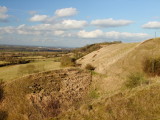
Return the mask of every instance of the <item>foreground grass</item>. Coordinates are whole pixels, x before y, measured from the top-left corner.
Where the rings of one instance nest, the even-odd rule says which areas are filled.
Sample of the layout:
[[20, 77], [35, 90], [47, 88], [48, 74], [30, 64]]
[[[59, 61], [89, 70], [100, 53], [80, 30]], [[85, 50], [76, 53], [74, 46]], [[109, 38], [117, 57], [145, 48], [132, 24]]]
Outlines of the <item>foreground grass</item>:
[[62, 115], [57, 118], [51, 120], [54, 120], [101, 120], [159, 120], [160, 118], [160, 84], [158, 83], [156, 84], [150, 85], [147, 87], [141, 87], [130, 90], [124, 92], [120, 92], [113, 95], [102, 100], [96, 102], [96, 101], [84, 104], [79, 110], [73, 110]]
[[[6, 91], [3, 94], [4, 98], [3, 100], [3, 104], [2, 108], [0, 102], [0, 120], [4, 120], [5, 119], [1, 119], [1, 115], [6, 116], [6, 120], [45, 120], [52, 117], [57, 116], [57, 115], [66, 111], [71, 107], [78, 108], [83, 99], [84, 98], [85, 98], [89, 87], [91, 82], [91, 76], [89, 72], [74, 68], [69, 68], [71, 69], [67, 69], [53, 70], [49, 71], [35, 74], [24, 77], [18, 79], [13, 82], [7, 82], [2, 90]], [[8, 116], [5, 115], [7, 114]]]
[[[0, 79], [2, 79], [4, 81], [10, 81], [10, 80], [18, 78], [25, 75], [31, 74], [36, 72], [40, 72], [50, 70], [59, 69], [60, 67], [60, 62], [54, 62], [54, 59], [47, 59], [43, 60], [40, 60], [27, 64], [13, 65], [4, 67], [0, 67]], [[27, 68], [28, 69], [31, 69], [26, 67], [29, 65], [31, 65], [35, 66], [35, 70], [37, 71], [32, 71], [29, 73], [25, 72]]]

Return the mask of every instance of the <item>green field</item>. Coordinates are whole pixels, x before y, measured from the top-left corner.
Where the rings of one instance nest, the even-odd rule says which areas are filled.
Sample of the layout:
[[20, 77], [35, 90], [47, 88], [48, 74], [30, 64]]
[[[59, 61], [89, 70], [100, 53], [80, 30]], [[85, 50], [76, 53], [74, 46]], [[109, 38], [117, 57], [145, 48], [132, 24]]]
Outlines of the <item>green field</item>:
[[8, 62], [2, 61], [0, 61], [0, 65], [3, 64], [7, 63]]
[[25, 64], [13, 65], [2, 67], [0, 67], [0, 79], [2, 79], [4, 81], [10, 81], [10, 80], [18, 78], [23, 76], [26, 75], [38, 72], [41, 72], [49, 70], [59, 69], [60, 67], [60, 62], [55, 62], [55, 60], [54, 62], [55, 58], [48, 58], [47, 60], [47, 58], [44, 60], [40, 59], [31, 63]]

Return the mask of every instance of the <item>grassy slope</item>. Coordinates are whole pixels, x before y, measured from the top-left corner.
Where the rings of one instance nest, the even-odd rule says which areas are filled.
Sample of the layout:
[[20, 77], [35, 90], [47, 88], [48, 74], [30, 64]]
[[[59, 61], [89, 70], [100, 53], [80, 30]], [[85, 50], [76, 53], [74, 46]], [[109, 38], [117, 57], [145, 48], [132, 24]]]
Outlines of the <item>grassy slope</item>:
[[104, 99], [99, 100], [92, 102], [84, 104], [80, 109], [76, 111], [74, 110], [63, 115], [59, 116], [59, 120], [106, 120], [160, 120], [160, 100], [159, 102], [160, 96], [160, 84], [152, 84], [154, 85], [140, 87], [129, 91], [124, 92], [120, 92], [113, 95]]
[[85, 67], [85, 65], [89, 63], [94, 65], [96, 68], [96, 72], [102, 73], [106, 73], [106, 67], [110, 66], [111, 65], [117, 61], [125, 55], [135, 47], [138, 43], [121, 43], [119, 44], [115, 44], [107, 46], [104, 46], [104, 47], [97, 51], [95, 51], [89, 54], [78, 60], [78, 63], [82, 63], [82, 66]]
[[[140, 43], [119, 43], [121, 44], [117, 44], [106, 46], [97, 51], [95, 51], [85, 56], [81, 59], [77, 60], [79, 61], [77, 62], [82, 64], [82, 67], [86, 67], [84, 66], [89, 63], [96, 67], [96, 69], [95, 71], [101, 74], [104, 74], [108, 77], [103, 78], [103, 80], [102, 81], [101, 78], [94, 78], [96, 79], [100, 79], [100, 80], [102, 82], [98, 83], [100, 89], [105, 93], [111, 93], [116, 90], [120, 88], [121, 84], [122, 84], [119, 79], [120, 79], [119, 75], [115, 74], [115, 71], [116, 73], [118, 69], [110, 70], [115, 63], [124, 57], [136, 47]], [[110, 72], [114, 71], [113, 72], [113, 73]]]
[[83, 67], [88, 63], [89, 63], [96, 67], [96, 72], [104, 74], [109, 77], [104, 78], [103, 81], [102, 83], [101, 81], [101, 88], [103, 88], [103, 91], [110, 92], [116, 91], [121, 89], [124, 81], [125, 81], [128, 74], [138, 72], [144, 74], [142, 70], [143, 68], [142, 64], [143, 64], [144, 59], [145, 59], [148, 57], [156, 57], [160, 56], [160, 40], [158, 37], [157, 39], [149, 40], [145, 41], [141, 43], [124, 43], [112, 45], [104, 47], [97, 51], [95, 51], [85, 56], [81, 59], [78, 60], [78, 62], [82, 64], [82, 68]]
[[[94, 73], [92, 85], [92, 88], [90, 92], [92, 99], [88, 99], [84, 105], [80, 109], [75, 111], [73, 110], [64, 115], [58, 117], [61, 120], [90, 120], [94, 119], [95, 120], [160, 120], [160, 101], [159, 103], [160, 95], [160, 77], [156, 76], [157, 77], [150, 77], [146, 76], [142, 69], [143, 69], [143, 63], [144, 59], [154, 57], [160, 57], [160, 39], [158, 38], [156, 39], [148, 40], [141, 43], [129, 44], [123, 44], [111, 45], [107, 47], [103, 47], [102, 49], [93, 52], [85, 56], [77, 62], [82, 63], [83, 68], [87, 63], [90, 63], [97, 67], [96, 71], [100, 73]], [[124, 83], [129, 73], [135, 73], [137, 72], [142, 73], [149, 79], [151, 84], [147, 85], [143, 85], [135, 88], [131, 90], [124, 89]], [[111, 61], [116, 58], [118, 59], [113, 62]], [[99, 70], [99, 68], [103, 68], [103, 71]]]
[[[78, 104], [81, 102], [82, 98], [84, 98], [85, 97], [89, 87], [91, 80], [91, 76], [89, 72], [78, 69], [65, 69], [63, 70], [54, 70], [35, 74], [20, 78], [14, 81], [8, 82], [6, 84], [4, 88], [5, 93], [5, 97], [3, 101], [0, 105], [0, 113], [2, 109], [4, 111], [8, 114], [7, 119], [8, 120], [43, 120], [46, 118], [57, 115], [54, 113], [55, 111], [59, 112], [57, 114], [58, 114], [69, 109], [70, 108], [75, 106], [75, 108], [79, 106]], [[1, 120], [1, 116], [0, 115], [0, 120]], [[56, 106], [58, 105], [59, 107]]]
[[83, 67], [88, 63], [92, 64], [96, 67], [96, 71], [100, 73], [93, 72], [92, 80], [92, 84], [87, 98], [83, 100], [83, 103], [79, 109], [70, 109], [65, 113], [52, 120], [160, 120], [160, 79], [159, 77], [147, 77], [152, 83], [148, 85], [143, 85], [130, 90], [123, 88], [124, 82], [128, 74], [132, 73], [139, 72], [144, 74], [142, 70], [142, 64], [145, 58], [150, 57], [156, 57], [160, 56], [160, 39], [157, 38], [156, 40], [149, 40], [142, 43], [137, 43], [117, 44], [104, 47], [97, 51], [91, 53], [79, 60]]
[[[39, 72], [50, 70], [55, 69], [59, 69], [60, 67], [60, 62], [56, 62], [52, 61], [55, 59], [45, 59], [45, 60], [46, 61], [40, 60], [27, 64], [14, 65], [3, 67], [0, 68], [0, 79], [4, 79], [2, 80], [7, 81], [18, 78], [25, 75], [32, 74], [30, 73], [25, 72], [27, 68], [28, 65], [33, 65], [35, 66], [35, 70]], [[34, 74], [34, 71], [33, 72]]]

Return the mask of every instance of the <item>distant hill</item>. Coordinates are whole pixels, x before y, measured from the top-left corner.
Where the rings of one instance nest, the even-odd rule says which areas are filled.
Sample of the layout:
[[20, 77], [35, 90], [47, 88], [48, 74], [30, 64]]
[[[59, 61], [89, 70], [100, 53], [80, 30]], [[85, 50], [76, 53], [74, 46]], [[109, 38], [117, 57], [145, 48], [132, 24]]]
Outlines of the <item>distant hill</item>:
[[71, 48], [57, 47], [51, 47], [37, 46], [27, 46], [13, 45], [0, 45], [0, 51], [3, 52], [5, 51], [6, 53], [6, 51], [11, 52], [61, 52], [73, 50]]

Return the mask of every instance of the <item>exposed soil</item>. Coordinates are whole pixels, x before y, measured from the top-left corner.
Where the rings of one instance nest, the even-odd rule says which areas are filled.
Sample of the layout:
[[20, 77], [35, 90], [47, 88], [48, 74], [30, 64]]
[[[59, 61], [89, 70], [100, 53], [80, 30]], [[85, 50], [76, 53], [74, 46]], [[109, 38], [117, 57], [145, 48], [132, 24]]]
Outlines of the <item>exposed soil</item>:
[[[58, 116], [61, 113], [66, 111], [71, 108], [77, 109], [80, 105], [80, 103], [84, 98], [88, 92], [89, 87], [91, 83], [92, 78], [91, 77], [91, 73], [87, 71], [76, 69], [65, 69], [63, 70], [56, 70], [37, 74], [28, 76], [20, 79], [14, 82], [7, 85], [8, 89], [16, 88], [15, 89], [15, 90], [19, 96], [13, 95], [14, 93], [9, 93], [9, 92], [13, 90], [6, 90], [8, 91], [6, 101], [4, 100], [7, 105], [7, 106], [11, 106], [15, 103], [14, 108], [7, 108], [8, 112], [12, 113], [14, 109], [16, 113], [17, 114], [21, 114], [22, 118], [23, 118], [25, 114], [25, 119], [34, 120], [35, 120], [36, 116], [36, 115], [40, 115], [39, 119], [44, 119]], [[24, 103], [24, 107], [18, 108], [19, 105], [23, 100], [25, 97]], [[27, 113], [27, 109], [32, 109], [30, 108], [34, 109], [34, 112]], [[23, 111], [23, 113], [18, 113], [19, 111]]]

